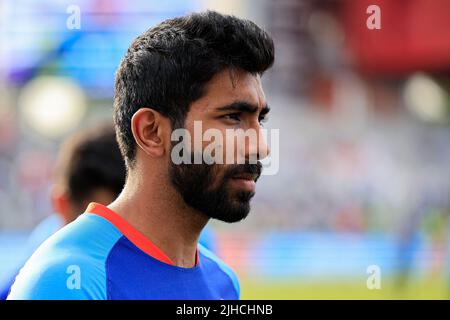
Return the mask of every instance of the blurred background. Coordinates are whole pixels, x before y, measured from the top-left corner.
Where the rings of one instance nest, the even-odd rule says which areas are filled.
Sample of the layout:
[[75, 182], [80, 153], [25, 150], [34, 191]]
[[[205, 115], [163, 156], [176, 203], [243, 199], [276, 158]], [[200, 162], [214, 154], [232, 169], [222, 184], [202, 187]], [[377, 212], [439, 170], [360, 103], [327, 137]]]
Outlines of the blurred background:
[[[450, 185], [450, 0], [400, 0], [222, 0], [218, 1], [80, 0], [0, 0], [0, 281], [23, 259], [31, 230], [53, 212], [49, 197], [57, 151], [61, 142], [75, 131], [112, 119], [112, 104], [114, 72], [132, 39], [163, 19], [207, 9], [249, 18], [265, 28], [275, 39], [276, 63], [263, 80], [267, 98], [272, 110], [266, 127], [280, 129], [280, 168], [276, 175], [260, 178], [249, 218], [238, 224], [211, 223], [217, 254], [235, 269], [240, 278], [242, 299], [307, 299], [450, 298], [450, 241], [449, 237]], [[380, 29], [370, 29], [367, 23], [373, 13], [366, 10], [372, 4], [380, 8]], [[370, 290], [370, 266], [378, 267], [381, 287]]]

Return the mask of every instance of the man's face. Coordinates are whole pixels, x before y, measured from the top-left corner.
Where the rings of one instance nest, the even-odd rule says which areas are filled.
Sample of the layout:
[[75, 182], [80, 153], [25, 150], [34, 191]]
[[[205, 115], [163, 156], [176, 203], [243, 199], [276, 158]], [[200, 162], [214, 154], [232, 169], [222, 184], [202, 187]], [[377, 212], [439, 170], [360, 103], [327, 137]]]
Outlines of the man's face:
[[[227, 69], [214, 76], [208, 84], [204, 96], [192, 104], [186, 118], [185, 127], [192, 137], [190, 158], [194, 159], [194, 154], [204, 154], [205, 149], [213, 145], [216, 150], [212, 153], [216, 156], [220, 154], [219, 160], [212, 164], [207, 164], [203, 162], [199, 164], [175, 164], [170, 158], [170, 176], [173, 184], [187, 204], [210, 217], [227, 222], [236, 222], [245, 218], [250, 210], [250, 201], [255, 193], [255, 184], [261, 173], [262, 165], [258, 160], [267, 157], [269, 150], [261, 134], [261, 123], [264, 119], [268, 110], [261, 84], [260, 77], [244, 71]], [[196, 147], [194, 140], [199, 139], [194, 128], [195, 124], [201, 123], [201, 134], [213, 129], [220, 132], [223, 139], [202, 139]], [[246, 138], [240, 140], [234, 136], [229, 134], [241, 130], [254, 133], [256, 139]], [[245, 161], [238, 162], [238, 157]]]

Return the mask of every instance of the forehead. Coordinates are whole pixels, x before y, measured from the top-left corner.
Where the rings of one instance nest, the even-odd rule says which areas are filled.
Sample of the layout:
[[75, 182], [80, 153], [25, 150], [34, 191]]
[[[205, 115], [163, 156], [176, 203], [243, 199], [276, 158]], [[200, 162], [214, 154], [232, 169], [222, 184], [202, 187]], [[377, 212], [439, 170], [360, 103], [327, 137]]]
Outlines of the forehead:
[[219, 108], [230, 104], [237, 101], [243, 101], [262, 109], [267, 104], [259, 75], [252, 75], [251, 73], [241, 70], [225, 69], [214, 76], [207, 84], [205, 88], [205, 94], [191, 105], [191, 111], [212, 111], [216, 108]]

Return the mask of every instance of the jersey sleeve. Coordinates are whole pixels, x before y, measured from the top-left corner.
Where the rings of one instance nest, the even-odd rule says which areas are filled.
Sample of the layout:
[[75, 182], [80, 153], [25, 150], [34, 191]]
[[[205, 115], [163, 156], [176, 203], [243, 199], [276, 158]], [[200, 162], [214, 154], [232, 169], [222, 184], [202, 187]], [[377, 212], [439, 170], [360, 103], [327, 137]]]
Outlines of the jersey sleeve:
[[199, 242], [198, 247], [199, 249], [202, 253], [204, 255], [215, 262], [222, 272], [226, 274], [232, 284], [237, 297], [236, 300], [240, 300], [240, 284], [237, 276], [233, 269], [231, 268], [226, 264], [212, 252], [201, 244]]
[[235, 291], [236, 291], [237, 299], [238, 301], [240, 298], [241, 292], [240, 288], [240, 284], [237, 276], [235, 272], [228, 266], [222, 262], [221, 265], [222, 270], [226, 273], [227, 273], [233, 284]]
[[8, 299], [22, 300], [35, 299], [43, 300], [108, 299], [107, 289], [106, 262], [111, 250], [122, 235], [112, 224], [103, 218], [92, 214], [83, 214], [73, 222], [67, 225], [47, 239], [33, 254], [20, 271], [11, 289]]
[[8, 300], [100, 300], [107, 299], [106, 294], [106, 277], [103, 267], [91, 259], [80, 256], [69, 256], [67, 257], [59, 257], [39, 263], [35, 261], [26, 264], [19, 273], [8, 297]]

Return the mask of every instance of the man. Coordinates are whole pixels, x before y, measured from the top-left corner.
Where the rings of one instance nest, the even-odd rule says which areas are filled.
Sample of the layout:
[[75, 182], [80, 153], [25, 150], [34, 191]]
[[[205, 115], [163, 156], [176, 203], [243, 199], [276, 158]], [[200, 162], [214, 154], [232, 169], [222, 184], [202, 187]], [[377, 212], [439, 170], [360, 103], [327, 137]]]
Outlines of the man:
[[[91, 202], [97, 202], [107, 205], [117, 198], [124, 186], [126, 174], [125, 166], [116, 139], [113, 125], [103, 125], [78, 132], [65, 141], [59, 151], [55, 173], [55, 179], [51, 194], [52, 205], [55, 213], [43, 220], [33, 231], [29, 237], [26, 250], [30, 255], [50, 236], [65, 225], [75, 220], [83, 209]], [[0, 284], [0, 300], [5, 300], [21, 266], [15, 272], [5, 279], [6, 281]]]
[[[128, 50], [117, 71], [115, 87], [114, 117], [119, 145], [127, 166], [127, 178], [124, 189], [117, 199], [107, 207], [93, 202], [78, 219], [54, 235], [39, 248], [20, 273], [8, 299], [238, 299], [240, 292], [238, 280], [234, 272], [213, 254], [198, 243], [199, 235], [211, 217], [231, 223], [244, 219], [250, 211], [250, 201], [255, 192], [255, 183], [261, 173], [261, 164], [250, 160], [263, 158], [270, 153], [261, 134], [261, 123], [268, 111], [260, 77], [274, 62], [274, 49], [272, 39], [252, 22], [213, 12], [207, 12], [167, 20], [137, 37]], [[194, 135], [195, 122], [200, 122], [204, 130], [212, 129], [224, 133], [228, 130], [250, 130], [256, 133], [257, 141], [245, 140], [244, 148], [234, 147], [229, 139], [215, 144], [234, 158], [244, 156], [244, 164], [202, 163], [178, 163], [172, 132], [179, 128]], [[194, 151], [183, 150], [179, 155], [191, 159], [210, 145], [193, 146]]]

